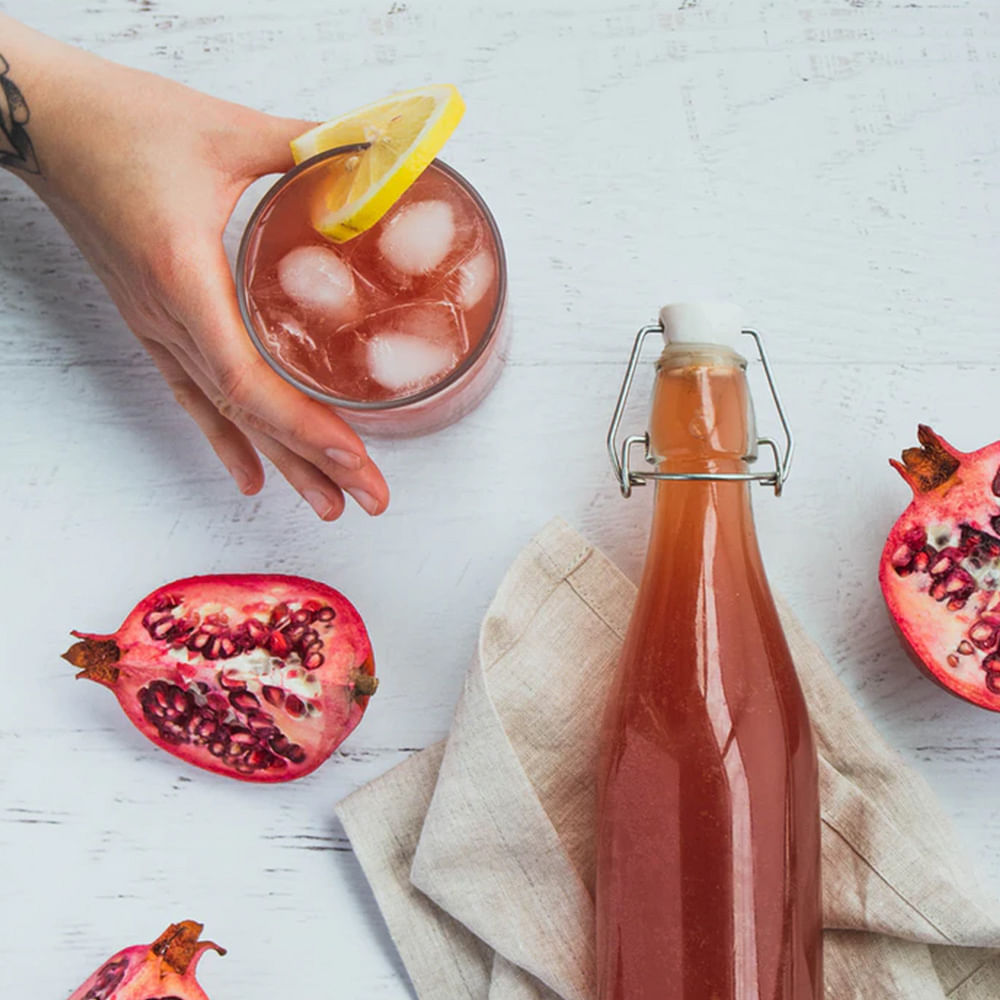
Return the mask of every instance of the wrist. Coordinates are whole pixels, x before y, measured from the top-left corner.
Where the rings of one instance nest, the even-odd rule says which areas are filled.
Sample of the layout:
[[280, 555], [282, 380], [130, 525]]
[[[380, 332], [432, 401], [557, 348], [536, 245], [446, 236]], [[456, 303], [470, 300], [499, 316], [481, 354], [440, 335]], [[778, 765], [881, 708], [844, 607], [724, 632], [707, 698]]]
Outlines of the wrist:
[[105, 94], [121, 90], [123, 83], [112, 78], [131, 72], [90, 53], [58, 41], [0, 14], [0, 165], [26, 180], [42, 197], [66, 187], [70, 174], [77, 172], [86, 161], [105, 116]]

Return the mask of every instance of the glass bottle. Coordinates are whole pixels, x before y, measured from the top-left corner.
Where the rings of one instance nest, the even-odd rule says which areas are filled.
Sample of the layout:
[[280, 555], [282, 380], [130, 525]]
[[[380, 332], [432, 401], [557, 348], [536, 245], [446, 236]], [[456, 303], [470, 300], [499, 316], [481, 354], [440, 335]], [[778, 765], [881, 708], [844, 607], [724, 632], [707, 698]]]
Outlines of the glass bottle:
[[[757, 449], [745, 361], [730, 345], [741, 343], [739, 313], [727, 305], [682, 304], [663, 308], [660, 319], [666, 345], [658, 362], [648, 437], [629, 439], [619, 465], [624, 493], [643, 479], [628, 470], [629, 444], [643, 441], [657, 481], [652, 528], [638, 596], [605, 712], [598, 778], [596, 906], [599, 1000], [822, 1000], [820, 841], [816, 750], [802, 692], [763, 569], [751, 512], [749, 486], [754, 478], [781, 487], [792, 443], [772, 476], [748, 472]], [[640, 336], [609, 438], [613, 441], [642, 340]]]

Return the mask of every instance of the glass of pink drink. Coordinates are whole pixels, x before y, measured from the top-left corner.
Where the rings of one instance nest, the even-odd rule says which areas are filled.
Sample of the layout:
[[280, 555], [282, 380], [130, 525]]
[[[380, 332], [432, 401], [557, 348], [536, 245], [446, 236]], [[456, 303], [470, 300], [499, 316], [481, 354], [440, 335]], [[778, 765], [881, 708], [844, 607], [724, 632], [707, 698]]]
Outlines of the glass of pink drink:
[[236, 286], [243, 319], [250, 336], [267, 362], [298, 389], [337, 408], [359, 431], [404, 437], [437, 430], [466, 414], [482, 400], [497, 379], [503, 364], [503, 318], [506, 295], [506, 263], [500, 234], [491, 213], [475, 189], [453, 169], [435, 159], [377, 224], [345, 243], [334, 243], [316, 231], [311, 220], [350, 180], [360, 146], [333, 149], [306, 160], [277, 181], [256, 208], [243, 235], [237, 261]]

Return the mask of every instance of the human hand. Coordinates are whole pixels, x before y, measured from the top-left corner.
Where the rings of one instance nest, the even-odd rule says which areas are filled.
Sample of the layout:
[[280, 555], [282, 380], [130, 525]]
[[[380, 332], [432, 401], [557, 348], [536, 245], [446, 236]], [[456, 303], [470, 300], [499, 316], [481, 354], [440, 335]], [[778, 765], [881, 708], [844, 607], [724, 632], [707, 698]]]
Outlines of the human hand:
[[31, 111], [28, 130], [42, 172], [24, 177], [54, 212], [104, 283], [127, 324], [152, 357], [181, 405], [190, 413], [244, 494], [260, 490], [264, 475], [258, 452], [267, 457], [325, 521], [337, 518], [343, 510], [346, 491], [370, 514], [380, 513], [388, 503], [388, 486], [356, 433], [329, 407], [304, 395], [277, 375], [259, 356], [243, 329], [231, 274], [222, 244], [222, 232], [241, 193], [256, 177], [292, 166], [288, 142], [311, 123], [273, 117], [204, 95], [166, 79], [123, 67], [32, 33], [35, 44], [59, 49], [43, 60], [60, 71], [18, 82]]

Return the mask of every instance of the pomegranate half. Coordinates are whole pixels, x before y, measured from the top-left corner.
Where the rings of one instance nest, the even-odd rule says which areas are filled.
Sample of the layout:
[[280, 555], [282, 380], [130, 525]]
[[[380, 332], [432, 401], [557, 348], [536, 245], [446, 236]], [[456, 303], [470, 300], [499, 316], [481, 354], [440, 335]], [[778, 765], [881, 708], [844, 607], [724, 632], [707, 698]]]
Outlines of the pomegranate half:
[[217, 773], [248, 781], [273, 782], [299, 778], [318, 767], [358, 724], [377, 685], [370, 641], [359, 613], [341, 593], [319, 582], [292, 576], [247, 574], [193, 577], [166, 584], [140, 601], [116, 633], [107, 635], [72, 632], [81, 639], [63, 655], [86, 678], [111, 688], [132, 723], [157, 745], [185, 761]]
[[209, 1000], [195, 978], [196, 965], [206, 950], [213, 949], [223, 955], [226, 950], [209, 941], [199, 941], [202, 925], [191, 920], [172, 925], [150, 945], [137, 945], [122, 950], [111, 957], [72, 994], [69, 1000]]
[[917, 429], [920, 447], [903, 450], [902, 462], [890, 461], [913, 489], [914, 499], [891, 530], [880, 561], [879, 579], [889, 611], [915, 661], [934, 679], [963, 700], [1000, 712], [1000, 516], [1000, 441], [968, 454], [956, 450], [923, 424]]

